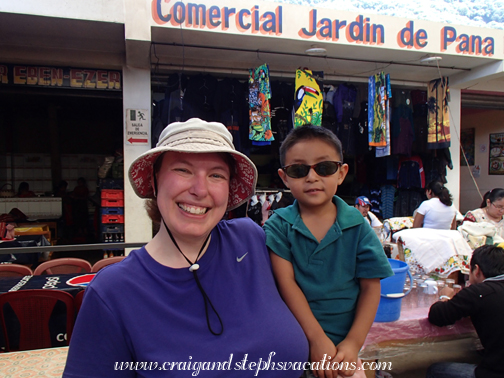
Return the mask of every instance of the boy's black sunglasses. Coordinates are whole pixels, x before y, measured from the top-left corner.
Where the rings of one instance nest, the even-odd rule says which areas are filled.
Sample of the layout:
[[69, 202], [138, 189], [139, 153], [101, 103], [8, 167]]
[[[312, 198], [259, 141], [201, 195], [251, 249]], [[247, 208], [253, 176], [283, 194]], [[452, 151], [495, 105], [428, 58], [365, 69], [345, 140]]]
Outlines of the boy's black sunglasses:
[[310, 169], [314, 169], [317, 174], [318, 175], [323, 177], [330, 176], [336, 173], [343, 162], [337, 161], [324, 161], [313, 165], [299, 164], [293, 164], [286, 166], [282, 167], [282, 169], [286, 175], [292, 178], [301, 178], [306, 177], [309, 173]]

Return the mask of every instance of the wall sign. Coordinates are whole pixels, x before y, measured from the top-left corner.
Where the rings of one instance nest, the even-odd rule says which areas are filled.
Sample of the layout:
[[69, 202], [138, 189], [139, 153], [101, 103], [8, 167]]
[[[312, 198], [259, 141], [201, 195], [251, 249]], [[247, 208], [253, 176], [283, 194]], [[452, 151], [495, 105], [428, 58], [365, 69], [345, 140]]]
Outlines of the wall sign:
[[66, 88], [89, 89], [98, 90], [117, 91], [121, 91], [121, 72], [117, 71], [101, 70], [80, 68], [17, 65], [8, 64], [0, 64], [0, 86], [8, 85], [12, 86]]
[[148, 110], [144, 109], [126, 109], [126, 139], [127, 145], [144, 145], [149, 144], [150, 137], [149, 136], [150, 125], [148, 121]]
[[502, 56], [502, 31], [441, 23], [419, 20], [411, 20], [388, 16], [342, 11], [331, 9], [320, 9], [290, 4], [278, 4], [260, 1], [251, 2], [232, 0], [215, 0], [195, 2], [189, 2], [165, 0], [151, 0], [151, 8], [152, 26], [200, 30], [234, 34], [247, 34], [308, 40], [347, 45], [352, 44], [437, 53], [469, 56], [498, 57]]
[[498, 133], [494, 134], [490, 134], [489, 155], [489, 175], [504, 175], [504, 133]]

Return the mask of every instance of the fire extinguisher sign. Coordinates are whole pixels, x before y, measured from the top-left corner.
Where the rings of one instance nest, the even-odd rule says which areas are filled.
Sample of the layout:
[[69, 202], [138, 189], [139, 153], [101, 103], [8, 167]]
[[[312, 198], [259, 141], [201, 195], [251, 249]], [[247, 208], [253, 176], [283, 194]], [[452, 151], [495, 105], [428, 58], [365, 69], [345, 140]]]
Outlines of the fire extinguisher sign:
[[127, 144], [132, 145], [145, 145], [149, 144], [149, 131], [150, 129], [148, 121], [148, 110], [142, 109], [126, 109], [126, 140]]

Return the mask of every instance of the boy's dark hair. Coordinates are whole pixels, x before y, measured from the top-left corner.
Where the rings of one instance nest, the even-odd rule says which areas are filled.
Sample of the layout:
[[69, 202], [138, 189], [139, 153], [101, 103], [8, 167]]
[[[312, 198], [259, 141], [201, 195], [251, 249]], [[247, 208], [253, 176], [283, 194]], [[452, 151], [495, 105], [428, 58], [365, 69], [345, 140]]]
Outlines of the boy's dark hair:
[[470, 263], [471, 271], [473, 271], [476, 264], [478, 265], [485, 278], [488, 278], [498, 276], [504, 274], [504, 249], [493, 245], [484, 245], [474, 250]]
[[314, 126], [310, 124], [305, 125], [291, 130], [280, 146], [280, 163], [282, 167], [285, 165], [285, 159], [287, 151], [294, 145], [299, 142], [305, 140], [318, 139], [334, 147], [336, 151], [340, 156], [340, 160], [343, 161], [343, 152], [342, 143], [334, 133], [328, 129], [318, 126]]
[[431, 190], [434, 195], [439, 198], [442, 203], [447, 206], [451, 206], [452, 204], [452, 197], [449, 191], [441, 182], [437, 181], [432, 181], [426, 186], [426, 190]]
[[487, 205], [487, 198], [492, 203], [501, 199], [504, 198], [504, 189], [500, 188], [495, 188], [485, 193], [482, 203], [481, 202], [480, 208], [485, 208]]

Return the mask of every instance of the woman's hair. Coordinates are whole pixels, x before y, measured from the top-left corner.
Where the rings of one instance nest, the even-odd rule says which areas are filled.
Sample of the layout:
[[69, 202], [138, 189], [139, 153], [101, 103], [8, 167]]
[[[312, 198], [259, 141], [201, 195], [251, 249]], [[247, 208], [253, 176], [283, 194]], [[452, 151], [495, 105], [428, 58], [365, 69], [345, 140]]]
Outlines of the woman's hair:
[[340, 160], [343, 161], [343, 150], [341, 141], [338, 138], [333, 132], [323, 127], [315, 126], [308, 124], [291, 130], [280, 146], [280, 163], [282, 167], [285, 165], [285, 158], [288, 150], [297, 143], [306, 140], [318, 139], [332, 146], [340, 157]]
[[437, 181], [432, 181], [426, 186], [426, 190], [430, 190], [435, 196], [439, 198], [442, 203], [447, 206], [451, 206], [452, 204], [452, 197], [449, 191], [441, 182]]
[[470, 263], [471, 271], [473, 271], [476, 264], [479, 266], [482, 273], [487, 278], [498, 276], [504, 274], [504, 249], [493, 245], [484, 245], [474, 250]]
[[[149, 217], [153, 221], [155, 229], [158, 229], [161, 222], [162, 218], [157, 202], [157, 187], [155, 187], [154, 190], [155, 198], [147, 199], [145, 203], [145, 208]], [[236, 173], [236, 164], [234, 158], [228, 153], [216, 153], [221, 156], [228, 165], [230, 170], [230, 180]], [[156, 177], [161, 167], [163, 159], [164, 153], [158, 156], [153, 166], [153, 177]], [[157, 182], [154, 178], [154, 182], [156, 186], [157, 186]]]
[[29, 184], [26, 182], [22, 182], [19, 184], [18, 191], [18, 195], [19, 195], [26, 191], [29, 191]]
[[492, 203], [501, 199], [504, 198], [504, 189], [500, 188], [494, 188], [484, 194], [482, 204], [481, 202], [480, 208], [485, 208], [487, 205], [487, 200], [488, 200]]

